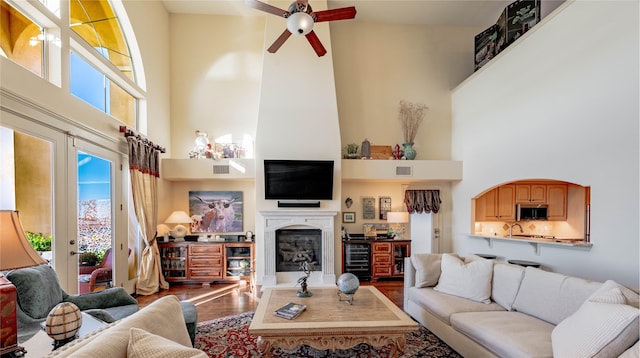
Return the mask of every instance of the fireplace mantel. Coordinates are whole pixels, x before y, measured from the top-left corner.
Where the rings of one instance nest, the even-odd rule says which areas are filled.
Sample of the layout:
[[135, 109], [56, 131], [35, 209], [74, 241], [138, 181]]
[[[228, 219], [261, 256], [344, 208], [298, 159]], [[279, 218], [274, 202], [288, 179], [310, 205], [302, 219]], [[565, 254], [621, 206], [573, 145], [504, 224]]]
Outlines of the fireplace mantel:
[[300, 272], [284, 272], [280, 273], [276, 272], [276, 230], [287, 228], [313, 228], [322, 230], [322, 271], [312, 273], [308, 281], [309, 285], [335, 285], [336, 279], [334, 269], [334, 245], [335, 217], [338, 211], [314, 210], [276, 210], [272, 211], [260, 211], [264, 221], [264, 268], [263, 286], [267, 287], [282, 284], [294, 284], [300, 276]]

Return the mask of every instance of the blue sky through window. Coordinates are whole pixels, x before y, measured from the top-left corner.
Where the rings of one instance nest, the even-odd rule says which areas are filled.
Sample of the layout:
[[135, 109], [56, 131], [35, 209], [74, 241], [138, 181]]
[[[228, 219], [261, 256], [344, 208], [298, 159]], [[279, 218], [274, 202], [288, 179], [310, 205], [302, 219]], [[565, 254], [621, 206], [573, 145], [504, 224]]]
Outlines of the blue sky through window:
[[109, 200], [111, 196], [111, 163], [101, 158], [85, 153], [78, 153], [78, 197], [80, 201], [87, 200]]

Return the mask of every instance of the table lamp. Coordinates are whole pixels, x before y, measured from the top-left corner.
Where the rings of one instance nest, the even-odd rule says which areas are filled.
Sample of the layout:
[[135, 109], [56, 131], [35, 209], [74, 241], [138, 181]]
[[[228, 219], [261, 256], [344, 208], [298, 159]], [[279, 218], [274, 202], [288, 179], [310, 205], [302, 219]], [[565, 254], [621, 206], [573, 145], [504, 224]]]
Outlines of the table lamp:
[[403, 240], [404, 229], [403, 224], [408, 223], [409, 221], [409, 212], [387, 212], [387, 222], [394, 225], [396, 227], [393, 231], [395, 234], [395, 238], [399, 240]]
[[21, 351], [25, 352], [24, 348], [17, 344], [17, 301], [16, 288], [1, 272], [4, 271], [40, 265], [48, 263], [31, 246], [25, 234], [19, 219], [18, 211], [10, 210], [0, 210], [0, 306], [2, 307], [0, 314], [0, 320], [2, 328], [0, 331], [0, 353], [3, 357], [7, 354], [11, 353], [16, 354]]
[[170, 231], [171, 235], [174, 239], [175, 242], [182, 242], [187, 233], [187, 228], [181, 224], [187, 224], [192, 222], [191, 218], [183, 211], [174, 211], [165, 221], [165, 223], [170, 224], [176, 224], [173, 230]]

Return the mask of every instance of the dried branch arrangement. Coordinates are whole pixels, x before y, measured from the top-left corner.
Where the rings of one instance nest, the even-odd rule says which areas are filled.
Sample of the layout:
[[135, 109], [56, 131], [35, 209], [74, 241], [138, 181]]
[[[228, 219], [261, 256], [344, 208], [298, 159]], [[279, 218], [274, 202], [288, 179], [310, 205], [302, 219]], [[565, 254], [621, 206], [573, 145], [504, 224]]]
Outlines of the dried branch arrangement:
[[426, 113], [430, 109], [421, 103], [413, 103], [401, 100], [399, 106], [399, 119], [402, 125], [403, 132], [403, 136], [405, 143], [413, 142], [416, 136], [419, 127], [423, 121]]

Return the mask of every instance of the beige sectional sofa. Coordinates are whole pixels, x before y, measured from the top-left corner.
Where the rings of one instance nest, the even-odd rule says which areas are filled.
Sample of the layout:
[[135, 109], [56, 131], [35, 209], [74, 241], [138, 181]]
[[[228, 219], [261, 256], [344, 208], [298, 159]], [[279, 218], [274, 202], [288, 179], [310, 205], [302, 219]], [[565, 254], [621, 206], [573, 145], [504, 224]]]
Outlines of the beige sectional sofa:
[[404, 310], [462, 355], [468, 357], [558, 357], [562, 358], [597, 357], [637, 357], [639, 348], [638, 293], [612, 281], [595, 282], [529, 267], [524, 267], [486, 259], [473, 255], [462, 258], [454, 254], [415, 254], [405, 259]]
[[110, 324], [99, 330], [78, 339], [50, 353], [47, 357], [81, 357], [94, 358], [107, 357], [111, 358], [124, 357], [190, 357], [207, 358], [206, 354], [202, 351], [192, 348], [191, 340], [185, 324], [180, 302], [176, 296], [171, 295], [160, 298], [137, 312], [123, 319]]

